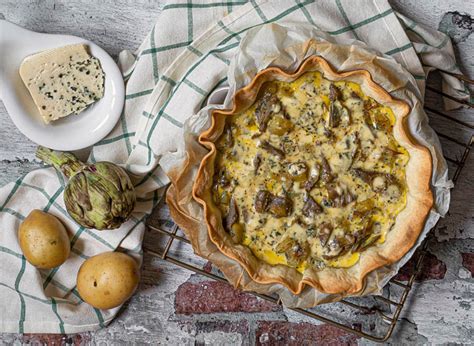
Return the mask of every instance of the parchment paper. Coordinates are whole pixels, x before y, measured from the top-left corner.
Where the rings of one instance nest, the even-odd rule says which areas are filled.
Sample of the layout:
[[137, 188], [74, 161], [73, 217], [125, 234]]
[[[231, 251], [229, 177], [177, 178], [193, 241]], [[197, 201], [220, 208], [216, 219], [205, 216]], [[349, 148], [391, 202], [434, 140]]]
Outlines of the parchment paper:
[[336, 45], [330, 36], [309, 26], [298, 26], [298, 30], [283, 25], [270, 24], [249, 30], [241, 42], [239, 51], [232, 60], [228, 72], [229, 91], [223, 104], [207, 106], [188, 120], [185, 125], [185, 136], [177, 152], [163, 157], [160, 163], [170, 177], [171, 185], [167, 193], [167, 199], [172, 216], [192, 242], [195, 253], [209, 260], [222, 271], [231, 284], [244, 290], [270, 294], [278, 294], [285, 306], [305, 308], [342, 299], [343, 295], [324, 294], [308, 286], [296, 297], [280, 284], [259, 284], [253, 281], [238, 263], [230, 259], [220, 252], [208, 237], [201, 206], [192, 199], [192, 187], [197, 170], [202, 159], [207, 152], [197, 141], [199, 134], [210, 126], [210, 111], [215, 108], [226, 109], [232, 108], [232, 98], [235, 91], [247, 85], [259, 71], [271, 66], [277, 66], [288, 71], [294, 71], [304, 59], [312, 55], [322, 56], [337, 70], [367, 69], [371, 74], [373, 79], [393, 96], [408, 103], [411, 108], [408, 122], [411, 132], [419, 142], [429, 148], [433, 159], [432, 189], [435, 201], [424, 228], [416, 244], [399, 262], [375, 270], [367, 276], [364, 289], [354, 296], [380, 294], [386, 284], [410, 258], [439, 218], [445, 215], [449, 207], [451, 182], [448, 178], [447, 168], [438, 138], [429, 125], [427, 116], [423, 110], [423, 99], [424, 91], [419, 90], [415, 78], [391, 57], [383, 55], [369, 48], [359, 41], [352, 41], [345, 45]]

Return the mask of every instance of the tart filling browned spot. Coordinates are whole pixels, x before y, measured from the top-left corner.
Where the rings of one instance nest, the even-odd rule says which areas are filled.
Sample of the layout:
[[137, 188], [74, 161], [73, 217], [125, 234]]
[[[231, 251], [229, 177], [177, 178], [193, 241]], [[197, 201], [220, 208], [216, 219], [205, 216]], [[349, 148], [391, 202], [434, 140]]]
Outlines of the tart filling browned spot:
[[263, 85], [254, 104], [246, 110], [227, 117], [224, 132], [216, 143], [215, 171], [212, 193], [214, 202], [224, 215], [223, 225], [235, 243], [246, 245], [260, 259], [270, 264], [284, 264], [303, 272], [306, 268], [351, 267], [358, 261], [360, 253], [370, 247], [384, 242], [386, 235], [394, 224], [396, 216], [406, 205], [405, 167], [409, 159], [408, 153], [393, 137], [394, 116], [391, 109], [364, 95], [358, 83], [346, 81], [333, 82], [326, 79], [318, 72], [307, 72], [291, 83], [272, 81]]

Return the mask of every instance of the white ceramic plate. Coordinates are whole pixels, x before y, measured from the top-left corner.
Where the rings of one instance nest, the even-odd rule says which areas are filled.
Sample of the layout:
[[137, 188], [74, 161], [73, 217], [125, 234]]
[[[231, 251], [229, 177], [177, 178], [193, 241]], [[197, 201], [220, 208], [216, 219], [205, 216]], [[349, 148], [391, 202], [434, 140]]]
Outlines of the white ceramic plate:
[[[114, 127], [120, 117], [124, 102], [124, 83], [120, 70], [111, 57], [101, 48], [93, 43], [78, 37], [72, 36], [36, 33], [22, 28], [4, 20], [0, 20], [0, 96], [13, 122], [23, 134], [36, 143], [52, 149], [67, 151], [78, 150], [92, 145], [106, 136]], [[99, 59], [105, 75], [104, 97], [79, 114], [66, 117], [47, 125], [43, 123], [40, 115], [33, 101], [18, 72], [21, 63], [25, 57], [41, 51], [77, 43], [83, 43], [88, 45], [91, 55]]]

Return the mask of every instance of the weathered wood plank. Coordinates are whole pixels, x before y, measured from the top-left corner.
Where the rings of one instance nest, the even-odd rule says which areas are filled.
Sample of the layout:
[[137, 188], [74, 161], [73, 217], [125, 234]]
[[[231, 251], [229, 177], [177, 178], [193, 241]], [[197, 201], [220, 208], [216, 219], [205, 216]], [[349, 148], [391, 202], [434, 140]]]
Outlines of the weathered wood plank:
[[48, 0], [40, 1], [25, 1], [3, 0], [0, 6], [0, 12], [10, 21], [31, 30], [48, 33], [77, 35], [94, 42], [103, 48], [114, 57], [123, 49], [135, 50], [151, 29], [158, 16], [165, 1], [150, 1], [146, 0], [132, 1], [123, 0], [117, 1], [93, 1], [83, 0], [61, 1]]
[[[3, 103], [0, 100], [0, 160], [7, 160], [11, 161], [22, 160], [33, 160], [36, 144], [31, 141], [18, 130], [13, 123], [6, 110]], [[10, 174], [6, 171], [1, 175], [3, 176], [8, 174], [10, 179], [16, 177]]]
[[17, 177], [19, 177], [29, 172], [33, 169], [40, 167], [42, 165], [37, 161], [32, 161], [25, 159], [19, 159], [9, 160], [5, 159], [0, 161], [0, 186], [3, 186], [13, 181]]
[[[456, 11], [460, 13], [467, 12], [471, 17], [471, 21], [474, 13], [472, 1], [460, 0], [453, 0], [445, 1], [441, 0], [431, 1], [401, 0], [392, 0], [390, 3], [394, 9], [419, 23], [435, 29], [439, 29], [439, 24], [446, 13], [452, 11]], [[474, 36], [470, 35], [468, 38], [456, 43], [455, 50], [463, 72], [467, 74], [472, 79], [474, 79], [474, 65], [472, 62], [472, 58], [474, 50]], [[466, 22], [465, 26], [468, 27], [469, 23]], [[472, 21], [471, 23], [471, 31], [472, 29]]]

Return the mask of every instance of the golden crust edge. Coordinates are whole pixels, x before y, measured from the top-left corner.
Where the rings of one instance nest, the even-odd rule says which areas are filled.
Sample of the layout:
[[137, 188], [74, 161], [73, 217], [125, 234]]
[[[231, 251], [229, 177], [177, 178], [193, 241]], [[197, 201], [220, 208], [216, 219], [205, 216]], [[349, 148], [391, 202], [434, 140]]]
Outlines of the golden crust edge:
[[[430, 187], [432, 164], [431, 155], [427, 148], [421, 145], [411, 136], [406, 123], [406, 118], [410, 112], [410, 107], [405, 102], [395, 99], [379, 85], [374, 82], [369, 72], [365, 70], [356, 70], [339, 73], [333, 70], [326, 60], [318, 56], [313, 56], [306, 59], [294, 73], [289, 74], [279, 68], [271, 67], [258, 73], [249, 85], [237, 91], [234, 97], [234, 104], [232, 110], [213, 110], [211, 126], [199, 136], [199, 142], [210, 151], [201, 162], [193, 188], [193, 198], [203, 206], [206, 224], [211, 241], [217, 246], [222, 253], [240, 263], [254, 281], [264, 284], [277, 283], [284, 285], [294, 294], [300, 294], [306, 283], [324, 293], [335, 294], [356, 293], [363, 289], [365, 277], [373, 270], [396, 262], [413, 246], [422, 230], [428, 214], [433, 204], [433, 198]], [[246, 246], [233, 244], [231, 240], [219, 238], [217, 229], [221, 217], [220, 212], [211, 212], [212, 201], [209, 196], [205, 196], [206, 178], [212, 180], [212, 174], [206, 171], [207, 166], [212, 166], [216, 151], [212, 138], [219, 124], [217, 120], [218, 115], [231, 115], [253, 104], [259, 89], [262, 84], [277, 77], [295, 79], [318, 66], [323, 75], [330, 80], [340, 80], [356, 76], [362, 76], [361, 85], [369, 88], [374, 98], [381, 103], [390, 105], [395, 114], [397, 120], [394, 127], [394, 134], [397, 141], [405, 147], [410, 154], [410, 158], [406, 172], [408, 191], [406, 208], [398, 215], [394, 228], [388, 233], [385, 243], [373, 247], [362, 253], [358, 264], [350, 268], [328, 268], [318, 272], [316, 278], [305, 277], [294, 269], [283, 265], [272, 266], [256, 258]], [[274, 272], [276, 267], [288, 277], [275, 276], [266, 277], [268, 271]], [[349, 269], [359, 266], [357, 276], [349, 275]], [[407, 209], [408, 216], [402, 221], [399, 217]], [[249, 94], [255, 97], [245, 98]], [[392, 107], [399, 108], [397, 112]]]

